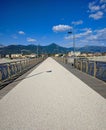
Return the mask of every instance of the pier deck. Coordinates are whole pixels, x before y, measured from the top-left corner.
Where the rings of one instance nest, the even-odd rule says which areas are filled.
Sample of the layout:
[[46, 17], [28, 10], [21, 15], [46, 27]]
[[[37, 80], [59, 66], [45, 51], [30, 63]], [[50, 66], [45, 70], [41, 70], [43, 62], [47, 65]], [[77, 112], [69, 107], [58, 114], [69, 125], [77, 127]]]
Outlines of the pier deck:
[[94, 77], [79, 70], [73, 67], [70, 63], [66, 64], [62, 62], [58, 62], [63, 66], [69, 71], [77, 77], [82, 81], [85, 83], [94, 90], [98, 93], [105, 98], [106, 98], [106, 82], [105, 82]]
[[52, 58], [48, 58], [43, 62], [35, 69], [25, 78], [19, 83], [0, 100], [0, 129], [3, 130], [106, 130], [106, 101], [104, 97], [103, 97], [82, 81], [54, 60]]

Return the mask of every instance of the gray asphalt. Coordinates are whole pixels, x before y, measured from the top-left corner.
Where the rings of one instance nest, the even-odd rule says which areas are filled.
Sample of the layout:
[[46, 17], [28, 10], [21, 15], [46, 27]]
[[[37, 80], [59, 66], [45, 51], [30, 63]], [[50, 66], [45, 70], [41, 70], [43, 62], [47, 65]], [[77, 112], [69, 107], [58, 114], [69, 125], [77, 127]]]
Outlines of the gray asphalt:
[[106, 100], [101, 96], [67, 70], [54, 60], [52, 58], [48, 58], [29, 74], [26, 79], [23, 80], [14, 88], [6, 95], [0, 100], [0, 130], [106, 130]]

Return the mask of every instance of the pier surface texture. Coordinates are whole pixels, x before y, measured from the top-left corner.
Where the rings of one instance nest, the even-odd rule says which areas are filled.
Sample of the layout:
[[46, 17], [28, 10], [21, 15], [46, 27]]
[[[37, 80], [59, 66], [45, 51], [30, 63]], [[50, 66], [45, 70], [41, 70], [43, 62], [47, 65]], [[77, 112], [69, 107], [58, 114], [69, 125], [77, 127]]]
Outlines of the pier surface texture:
[[24, 79], [18, 84], [0, 100], [0, 130], [106, 130], [106, 99], [104, 98], [75, 76], [54, 60], [52, 58], [48, 58], [43, 62]]

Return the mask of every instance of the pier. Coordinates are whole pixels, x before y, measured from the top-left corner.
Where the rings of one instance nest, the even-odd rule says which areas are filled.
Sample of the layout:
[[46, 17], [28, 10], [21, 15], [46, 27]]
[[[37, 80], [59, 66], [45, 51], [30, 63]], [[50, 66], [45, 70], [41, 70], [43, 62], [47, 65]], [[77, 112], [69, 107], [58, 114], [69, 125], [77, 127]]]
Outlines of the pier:
[[[72, 67], [71, 68], [67, 65], [58, 62], [52, 58], [49, 57], [30, 71], [30, 72], [16, 80], [4, 88], [0, 92], [1, 97], [0, 104], [0, 129], [3, 130], [106, 130], [106, 101], [105, 97], [106, 91], [106, 83], [95, 78], [93, 78], [93, 83], [90, 76], [87, 82], [87, 74], [83, 75], [83, 72], [77, 71]], [[98, 84], [98, 82], [102, 84], [104, 89], [101, 91], [105, 93], [99, 93], [100, 87]], [[93, 89], [96, 88], [96, 84], [98, 85], [99, 89]]]

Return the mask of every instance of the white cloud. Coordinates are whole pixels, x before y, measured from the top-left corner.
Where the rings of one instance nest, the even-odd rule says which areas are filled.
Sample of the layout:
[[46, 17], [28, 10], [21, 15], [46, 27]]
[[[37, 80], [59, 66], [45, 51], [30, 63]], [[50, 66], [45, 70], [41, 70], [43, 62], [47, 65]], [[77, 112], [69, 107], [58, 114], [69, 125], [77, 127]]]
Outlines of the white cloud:
[[100, 30], [95, 30], [96, 34], [97, 37], [99, 41], [102, 40], [100, 41], [105, 41], [106, 44], [106, 28], [104, 28]]
[[[85, 29], [79, 30], [80, 32], [75, 34], [75, 40], [76, 46], [92, 45], [95, 45], [93, 44], [98, 45], [106, 45], [106, 28], [104, 28], [96, 30], [92, 30], [88, 28], [88, 31], [87, 28], [83, 28]], [[69, 35], [68, 37], [64, 37], [65, 40], [68, 40], [73, 43], [73, 35]]]
[[101, 9], [106, 9], [106, 4], [103, 4], [101, 7]]
[[27, 42], [36, 42], [37, 40], [33, 38], [27, 38]]
[[106, 0], [99, 0], [99, 2], [97, 1], [90, 2], [88, 6], [89, 10], [87, 11], [89, 14], [89, 18], [94, 18], [92, 19], [97, 20], [103, 18], [103, 15], [105, 15], [106, 9]]
[[95, 2], [90, 2], [88, 8], [89, 6], [90, 11], [93, 12], [100, 10], [100, 6], [99, 5], [95, 5]]
[[72, 24], [77, 25], [83, 24], [83, 21], [81, 20], [77, 21], [73, 21]]
[[94, 41], [104, 41], [102, 42], [106, 43], [106, 28], [102, 28], [104, 29], [94, 30], [92, 34], [93, 35], [91, 35], [88, 37], [86, 39]]
[[91, 40], [93, 43], [104, 44], [106, 43], [106, 28], [99, 30], [94, 30], [93, 34], [88, 37], [86, 37], [86, 41], [87, 39], [89, 43]]
[[21, 35], [25, 35], [25, 33], [26, 32], [22, 31], [17, 32]]
[[106, 0], [100, 0], [100, 3], [106, 3]]
[[62, 32], [67, 31], [71, 29], [72, 29], [72, 27], [68, 25], [60, 25], [62, 24], [54, 26], [53, 26], [52, 30], [55, 32]]
[[91, 35], [92, 34], [92, 30], [88, 30], [82, 33], [77, 34], [76, 37], [77, 38], [78, 38]]
[[98, 12], [94, 14], [90, 14], [89, 17], [89, 18], [93, 18], [95, 20], [101, 19], [102, 18], [104, 13], [102, 11], [98, 11]]
[[81, 29], [81, 31], [87, 31], [92, 29], [90, 28], [85, 28]]
[[102, 28], [104, 29], [96, 30], [93, 32], [102, 33], [106, 33], [106, 28]]
[[64, 38], [65, 40], [69, 40], [73, 38], [73, 35], [68, 35], [70, 36], [65, 36]]
[[[82, 29], [86, 31], [76, 34], [75, 33], [75, 38], [79, 38], [86, 37], [92, 34], [92, 30], [90, 29], [86, 29], [88, 28], [84, 29], [86, 28]], [[73, 37], [73, 35], [72, 35], [65, 37], [66, 40], [74, 38]]]
[[97, 40], [97, 35], [92, 35], [94, 34], [90, 35], [89, 37], [86, 37], [86, 41], [87, 40], [90, 41], [88, 40], [92, 41]]
[[[106, 42], [106, 32], [106, 28], [102, 28], [104, 29], [95, 30], [90, 33], [89, 31], [88, 33], [89, 35], [85, 35], [86, 37], [85, 38], [85, 39], [90, 40], [94, 40], [92, 41], [97, 40], [95, 41], [105, 40], [104, 42]], [[87, 32], [84, 33], [87, 34]], [[84, 36], [84, 35], [83, 35], [83, 36]]]

